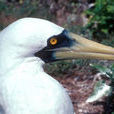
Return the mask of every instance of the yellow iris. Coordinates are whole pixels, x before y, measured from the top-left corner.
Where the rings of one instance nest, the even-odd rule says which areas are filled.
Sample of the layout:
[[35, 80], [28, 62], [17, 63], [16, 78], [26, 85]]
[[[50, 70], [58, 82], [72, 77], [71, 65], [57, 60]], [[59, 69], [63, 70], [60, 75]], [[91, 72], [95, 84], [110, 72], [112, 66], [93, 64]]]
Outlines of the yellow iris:
[[50, 40], [50, 44], [53, 45], [57, 44], [57, 39], [55, 38], [51, 38]]

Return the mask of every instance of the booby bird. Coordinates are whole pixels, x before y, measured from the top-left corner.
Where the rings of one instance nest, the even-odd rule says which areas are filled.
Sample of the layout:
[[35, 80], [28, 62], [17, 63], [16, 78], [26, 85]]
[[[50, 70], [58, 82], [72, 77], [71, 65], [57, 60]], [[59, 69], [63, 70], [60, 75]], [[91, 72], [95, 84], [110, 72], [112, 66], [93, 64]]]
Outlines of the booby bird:
[[46, 63], [64, 59], [87, 58], [103, 59], [114, 60], [114, 48], [110, 47], [91, 41], [68, 31], [61, 27], [50, 22], [46, 20], [33, 18], [24, 18], [18, 20], [10, 25], [0, 32], [0, 104], [3, 110], [1, 114], [5, 113], [6, 114], [74, 114], [73, 106], [69, 97], [67, 93], [64, 89], [60, 83], [44, 72], [43, 68], [43, 64]]

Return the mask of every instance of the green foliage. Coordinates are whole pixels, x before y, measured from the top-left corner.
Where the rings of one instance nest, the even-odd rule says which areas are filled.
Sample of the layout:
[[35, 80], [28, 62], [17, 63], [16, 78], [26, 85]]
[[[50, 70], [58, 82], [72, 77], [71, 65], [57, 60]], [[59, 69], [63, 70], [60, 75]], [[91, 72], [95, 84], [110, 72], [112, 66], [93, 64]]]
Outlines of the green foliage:
[[1, 12], [5, 11], [6, 15], [11, 11], [11, 7], [7, 4], [4, 2], [0, 1], [0, 12]]
[[95, 5], [95, 7], [87, 10], [86, 13], [86, 14], [90, 16], [88, 26], [87, 24], [87, 28], [89, 28], [93, 34], [94, 36], [94, 37], [98, 38], [103, 39], [103, 37], [107, 37], [110, 34], [114, 32], [114, 15], [113, 17], [114, 13], [114, 0], [96, 0]]
[[64, 61], [60, 61], [48, 64], [45, 65], [45, 69], [48, 73], [53, 75], [58, 76], [61, 74], [64, 74], [70, 72], [74, 67], [75, 69], [76, 65], [75, 61], [71, 60], [67, 60], [67, 62], [65, 59]]
[[11, 3], [3, 1], [0, 1], [0, 16], [1, 14], [0, 21], [0, 30], [1, 30], [5, 27], [10, 23], [17, 19], [25, 17], [32, 17], [41, 18], [45, 19], [52, 20], [53, 16], [51, 15], [49, 11], [49, 7], [48, 6], [44, 6], [44, 5], [40, 3], [40, 0], [21, 0], [18, 2], [11, 2]]
[[7, 15], [14, 15], [19, 17], [20, 16], [25, 16], [23, 15], [28, 16], [30, 15], [37, 10], [38, 2], [39, 1], [35, 2], [37, 1], [32, 1], [32, 2], [29, 0], [25, 0], [22, 4], [18, 3], [12, 3], [0, 2], [0, 12], [3, 12]]
[[90, 64], [90, 66], [96, 69], [102, 74], [107, 75], [105, 76], [110, 77], [110, 74], [112, 74], [112, 70], [109, 68], [101, 66], [103, 65], [94, 64]]
[[[86, 102], [91, 102], [95, 101], [104, 96], [105, 96], [109, 95], [108, 96], [106, 103], [106, 108], [105, 110], [107, 110], [107, 109], [110, 110], [109, 107], [109, 106], [112, 102], [114, 98], [114, 64], [110, 65], [108, 69], [107, 67], [101, 65], [93, 64], [91, 66], [99, 71], [102, 75], [99, 76], [102, 76], [103, 75], [108, 77], [110, 81], [110, 83], [108, 86], [105, 81], [106, 80], [101, 79], [103, 80], [98, 81], [95, 85], [92, 95], [88, 98]], [[111, 113], [113, 114], [113, 112]]]
[[[111, 39], [109, 39], [105, 39], [107, 40], [103, 40], [102, 43], [106, 45], [108, 45], [114, 47], [114, 39], [109, 40]], [[113, 36], [113, 38], [114, 38], [114, 37]]]
[[5, 3], [0, 1], [0, 11], [4, 11], [2, 10], [6, 9], [6, 7]]
[[[113, 73], [108, 73], [108, 75], [109, 75], [111, 80], [114, 82], [114, 63], [110, 68], [110, 69], [112, 72]], [[113, 86], [114, 88], [114, 85]]]
[[45, 64], [44, 68], [46, 71], [48, 73], [54, 76], [58, 76], [62, 75], [63, 76], [65, 74], [71, 73], [73, 70], [74, 69], [76, 68], [79, 69], [82, 67], [88, 68], [86, 67], [89, 66], [89, 60], [78, 59], [76, 60], [66, 60], [62, 61], [64, 60], [60, 61], [59, 61], [52, 63]]
[[[112, 81], [114, 81], [114, 64], [111, 65], [111, 67], [110, 65], [108, 69], [107, 67], [100, 65], [96, 64], [92, 64], [91, 66], [96, 69], [102, 74], [104, 74], [108, 77], [110, 77], [108, 78]], [[114, 85], [113, 84], [113, 86], [114, 86]]]
[[34, 17], [44, 18], [48, 19], [49, 18], [50, 20], [50, 16], [49, 12], [48, 7], [44, 6], [41, 4], [40, 5], [40, 0], [19, 0], [22, 1], [17, 3], [15, 2], [8, 3], [6, 2], [0, 1], [0, 14], [1, 12], [5, 14], [5, 15], [9, 15], [14, 16], [18, 18], [33, 16]]

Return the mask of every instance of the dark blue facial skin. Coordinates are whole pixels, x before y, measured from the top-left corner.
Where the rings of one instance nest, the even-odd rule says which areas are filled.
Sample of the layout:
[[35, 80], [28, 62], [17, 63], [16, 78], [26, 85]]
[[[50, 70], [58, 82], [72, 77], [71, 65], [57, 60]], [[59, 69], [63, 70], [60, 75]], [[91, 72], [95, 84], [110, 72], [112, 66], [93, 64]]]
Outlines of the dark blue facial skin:
[[[36, 53], [35, 52], [35, 56], [41, 58], [44, 62], [48, 63], [51, 62], [58, 61], [58, 59], [56, 59], [56, 56], [55, 58], [54, 53], [57, 51], [53, 49], [58, 49], [64, 47], [71, 47], [73, 45], [74, 41], [74, 40], [71, 39], [69, 35], [69, 32], [66, 30], [64, 30], [61, 34], [53, 36], [50, 38], [49, 39], [47, 42], [47, 46], [43, 49], [40, 51]], [[52, 38], [56, 38], [57, 40], [57, 44], [53, 45], [50, 43], [50, 39]]]

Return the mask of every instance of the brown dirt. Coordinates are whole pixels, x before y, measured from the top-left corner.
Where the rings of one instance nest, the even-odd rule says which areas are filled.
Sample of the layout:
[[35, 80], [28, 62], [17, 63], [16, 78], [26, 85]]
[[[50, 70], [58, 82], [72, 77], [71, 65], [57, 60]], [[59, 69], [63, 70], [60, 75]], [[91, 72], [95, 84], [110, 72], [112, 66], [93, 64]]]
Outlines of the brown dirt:
[[[73, 70], [75, 71], [70, 74], [68, 74], [62, 77], [63, 76], [59, 77], [55, 77], [64, 87], [69, 94], [72, 100], [73, 106], [74, 104], [74, 109], [76, 113], [77, 114], [107, 114], [105, 113], [104, 113], [104, 109], [105, 99], [100, 99], [100, 101], [95, 102], [91, 103], [87, 103], [85, 102], [87, 98], [91, 95], [93, 88], [93, 87], [95, 83], [94, 79], [96, 75], [91, 73], [88, 71], [87, 70], [82, 72], [81, 71]], [[109, 114], [111, 113], [106, 113]]]

